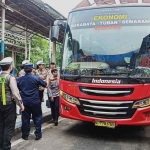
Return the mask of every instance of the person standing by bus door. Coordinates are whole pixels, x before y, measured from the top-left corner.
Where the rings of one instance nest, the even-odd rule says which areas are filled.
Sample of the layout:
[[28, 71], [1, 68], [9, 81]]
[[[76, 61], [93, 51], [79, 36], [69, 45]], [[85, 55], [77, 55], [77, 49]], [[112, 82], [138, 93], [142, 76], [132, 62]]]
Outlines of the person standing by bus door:
[[11, 139], [13, 135], [13, 132], [15, 128], [16, 117], [16, 104], [19, 106], [21, 111], [24, 111], [24, 107], [22, 103], [22, 101], [18, 88], [17, 89], [16, 79], [10, 75], [10, 73], [12, 69], [12, 64], [13, 60], [11, 57], [7, 57], [0, 61], [0, 66], [2, 70], [2, 72], [0, 75], [0, 150], [10, 150], [11, 148]]
[[[47, 72], [44, 66], [44, 65], [43, 61], [38, 61], [37, 63], [38, 69], [36, 71], [36, 76], [38, 76], [44, 81], [46, 81], [47, 76]], [[44, 89], [41, 85], [39, 88], [39, 94], [41, 102], [44, 102], [44, 95], [43, 97], [44, 93], [45, 87]]]
[[49, 100], [50, 98], [51, 110], [52, 116], [55, 126], [59, 125], [58, 124], [59, 110], [59, 83], [58, 74], [58, 70], [56, 69], [52, 69], [51, 72], [53, 76], [53, 81], [49, 79], [51, 78], [47, 78], [47, 82], [49, 83], [48, 90]]
[[[49, 65], [49, 70], [47, 74], [48, 82], [49, 85], [50, 80], [53, 80], [53, 76], [51, 72], [53, 68], [54, 70], [56, 68], [56, 64], [53, 62], [52, 61]], [[50, 107], [51, 107], [50, 104], [50, 99], [48, 95], [48, 89], [47, 91], [47, 96], [48, 100], [46, 100], [46, 101], [49, 106]], [[53, 118], [51, 121], [50, 119], [50, 123], [54, 123], [54, 122]]]
[[25, 64], [24, 66], [25, 74], [26, 72], [25, 76], [22, 77], [18, 79], [17, 84], [19, 89], [21, 93], [21, 95], [25, 109], [23, 113], [22, 111], [22, 139], [27, 140], [28, 140], [29, 135], [30, 131], [30, 121], [31, 115], [32, 113], [32, 118], [35, 125], [35, 130], [36, 128], [35, 135], [36, 136], [35, 140], [38, 140], [42, 138], [41, 126], [42, 122], [42, 116], [41, 101], [39, 95], [39, 86], [46, 87], [47, 87], [47, 83], [40, 79], [40, 77], [38, 77], [32, 74], [32, 72], [33, 64]]
[[51, 70], [55, 69], [56, 68], [56, 64], [53, 62], [51, 62], [50, 65], [49, 73], [48, 73], [50, 76], [50, 78], [53, 78], [53, 76], [51, 72]]

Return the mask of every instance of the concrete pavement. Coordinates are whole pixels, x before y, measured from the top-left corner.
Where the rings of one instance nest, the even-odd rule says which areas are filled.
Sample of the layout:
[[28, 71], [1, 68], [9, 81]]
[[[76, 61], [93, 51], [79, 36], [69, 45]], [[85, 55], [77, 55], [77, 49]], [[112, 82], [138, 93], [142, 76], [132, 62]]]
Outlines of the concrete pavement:
[[34, 136], [33, 131], [32, 131], [28, 141], [21, 140], [21, 139], [17, 140], [15, 139], [12, 144], [14, 149], [19, 150], [150, 150], [150, 127], [118, 127], [115, 129], [110, 129], [98, 127], [96, 127], [91, 123], [84, 123], [79, 121], [75, 121], [67, 119], [61, 118], [58, 126], [54, 126], [53, 124], [45, 124], [43, 127], [43, 137], [41, 140], [37, 141], [34, 140]]

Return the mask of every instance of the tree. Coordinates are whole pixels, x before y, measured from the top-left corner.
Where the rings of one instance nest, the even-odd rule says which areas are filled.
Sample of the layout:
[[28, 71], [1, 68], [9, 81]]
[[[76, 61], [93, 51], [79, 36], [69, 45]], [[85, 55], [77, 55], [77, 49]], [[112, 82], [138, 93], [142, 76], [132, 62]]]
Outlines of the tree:
[[[49, 58], [49, 41], [45, 39], [38, 36], [34, 36], [33, 38], [32, 36], [31, 45], [31, 51], [30, 58], [31, 58], [30, 62], [34, 64], [35, 68], [36, 66], [37, 61], [43, 60], [43, 61], [45, 64], [45, 66], [49, 66], [50, 61]], [[24, 53], [16, 53], [16, 72], [17, 74], [20, 70], [20, 66], [22, 62], [23, 61], [25, 56], [24, 57]], [[56, 61], [57, 67], [60, 67], [61, 63], [61, 55], [60, 50], [62, 46], [63, 45], [57, 44], [56, 47]], [[5, 53], [5, 57], [11, 57], [12, 55], [11, 51], [6, 51]]]
[[47, 66], [49, 63], [49, 42], [43, 38], [36, 36], [35, 35], [32, 39], [31, 46], [31, 61], [35, 66], [37, 62], [38, 61], [43, 60]]
[[56, 63], [57, 67], [60, 67], [61, 65], [61, 57], [62, 59], [61, 55], [62, 45], [58, 44], [56, 46]]
[[[35, 35], [32, 39], [31, 46], [31, 62], [36, 65], [36, 62], [42, 60], [43, 60], [47, 67], [48, 65], [49, 67], [49, 64], [51, 60], [49, 60], [49, 41], [43, 38], [36, 36]], [[56, 61], [57, 67], [60, 67], [61, 59], [60, 48], [61, 50], [62, 45], [58, 44], [56, 46]]]
[[[20, 70], [20, 66], [22, 62], [24, 59], [24, 54], [20, 53], [16, 53], [16, 61], [15, 72], [17, 75]], [[5, 51], [5, 57], [12, 57], [12, 52], [10, 51]]]

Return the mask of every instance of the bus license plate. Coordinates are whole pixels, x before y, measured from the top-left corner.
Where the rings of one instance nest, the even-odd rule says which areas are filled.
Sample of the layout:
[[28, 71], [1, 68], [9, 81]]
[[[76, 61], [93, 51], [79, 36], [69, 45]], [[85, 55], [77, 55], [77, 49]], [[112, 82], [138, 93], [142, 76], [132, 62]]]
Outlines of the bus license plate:
[[96, 120], [95, 122], [95, 126], [98, 126], [110, 128], [115, 128], [116, 126], [115, 122], [103, 121]]

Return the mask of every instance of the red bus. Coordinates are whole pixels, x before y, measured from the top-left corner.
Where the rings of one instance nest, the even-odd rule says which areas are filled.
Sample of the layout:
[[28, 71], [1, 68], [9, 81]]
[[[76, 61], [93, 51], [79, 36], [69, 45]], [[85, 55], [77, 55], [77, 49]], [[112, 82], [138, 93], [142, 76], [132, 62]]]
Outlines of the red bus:
[[[149, 4], [144, 5], [134, 4], [127, 4], [125, 5], [117, 5], [105, 6], [89, 7], [77, 9], [70, 12], [66, 25], [66, 29], [62, 53], [62, 64], [60, 74], [60, 113], [62, 117], [64, 117], [82, 121], [93, 122], [96, 126], [100, 126], [114, 128], [119, 125], [150, 125], [150, 14], [149, 16], [150, 8]], [[61, 23], [56, 22], [51, 31], [53, 36]]]

